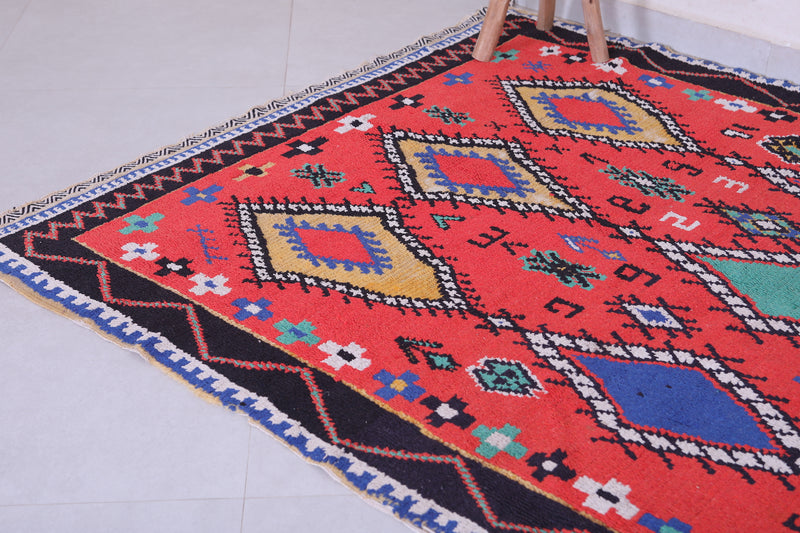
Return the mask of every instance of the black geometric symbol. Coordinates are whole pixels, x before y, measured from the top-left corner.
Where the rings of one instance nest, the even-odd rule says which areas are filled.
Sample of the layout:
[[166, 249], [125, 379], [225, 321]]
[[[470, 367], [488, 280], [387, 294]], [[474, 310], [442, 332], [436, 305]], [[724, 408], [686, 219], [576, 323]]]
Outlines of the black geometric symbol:
[[313, 140], [307, 141], [298, 140], [288, 144], [293, 149], [281, 154], [285, 157], [289, 158], [301, 155], [316, 155], [322, 151], [319, 147], [328, 141], [328, 139], [323, 137], [319, 137]]
[[475, 418], [464, 411], [469, 405], [455, 395], [445, 402], [442, 401], [435, 396], [431, 395], [422, 400], [420, 403], [431, 410], [431, 414], [425, 418], [433, 427], [440, 427], [446, 423], [451, 423], [462, 429], [466, 429], [475, 422]]
[[420, 355], [432, 370], [444, 370], [452, 372], [460, 366], [450, 354], [431, 350], [442, 348], [443, 344], [433, 341], [428, 341], [401, 337], [396, 337], [395, 341], [408, 359], [413, 364], [417, 364], [420, 360]]
[[573, 478], [577, 475], [575, 471], [564, 464], [567, 454], [562, 449], [557, 449], [552, 454], [548, 454], [541, 452], [533, 454], [527, 461], [527, 464], [537, 469], [531, 474], [535, 479], [542, 481], [548, 476], [553, 475], [565, 481]]

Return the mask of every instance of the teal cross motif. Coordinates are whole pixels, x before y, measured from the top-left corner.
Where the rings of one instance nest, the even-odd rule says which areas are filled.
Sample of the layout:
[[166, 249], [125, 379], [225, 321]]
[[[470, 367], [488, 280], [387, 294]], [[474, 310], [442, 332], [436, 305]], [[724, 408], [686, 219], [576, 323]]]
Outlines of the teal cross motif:
[[165, 217], [165, 215], [158, 213], [154, 213], [144, 218], [138, 215], [131, 215], [123, 220], [130, 225], [119, 230], [119, 232], [126, 235], [136, 231], [140, 231], [146, 233], [153, 233], [159, 229], [156, 223]]
[[481, 439], [481, 443], [476, 450], [476, 452], [488, 459], [492, 459], [496, 454], [502, 451], [517, 459], [521, 459], [527, 452], [527, 448], [513, 440], [521, 433], [521, 430], [507, 423], [502, 429], [490, 428], [482, 424], [472, 432], [472, 435]]
[[317, 328], [310, 322], [305, 319], [296, 325], [285, 319], [282, 319], [273, 326], [283, 333], [276, 338], [279, 342], [288, 345], [300, 341], [312, 346], [319, 342], [320, 338], [310, 333]]
[[506, 51], [494, 51], [494, 57], [491, 61], [497, 63], [504, 60], [508, 60], [513, 61], [517, 60], [517, 55], [520, 50], [513, 49]]
[[713, 97], [708, 90], [702, 89], [704, 90], [685, 89], [682, 93], [688, 95], [690, 100], [693, 101], [705, 100], [707, 101], [712, 99]]

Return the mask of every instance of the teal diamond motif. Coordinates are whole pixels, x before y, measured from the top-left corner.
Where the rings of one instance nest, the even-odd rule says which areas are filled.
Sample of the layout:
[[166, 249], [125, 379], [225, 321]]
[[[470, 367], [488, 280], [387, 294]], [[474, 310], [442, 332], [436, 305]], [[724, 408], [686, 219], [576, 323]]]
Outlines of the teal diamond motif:
[[537, 377], [529, 372], [521, 362], [486, 358], [481, 360], [479, 365], [472, 366], [467, 369], [478, 384], [485, 391], [524, 397], [537, 397], [537, 393], [546, 392]]

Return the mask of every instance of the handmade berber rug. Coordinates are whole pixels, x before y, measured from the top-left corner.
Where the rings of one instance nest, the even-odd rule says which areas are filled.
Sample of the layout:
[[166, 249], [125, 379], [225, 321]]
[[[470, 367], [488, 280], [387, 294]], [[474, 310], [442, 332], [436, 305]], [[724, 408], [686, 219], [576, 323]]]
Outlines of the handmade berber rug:
[[800, 126], [799, 87], [621, 39], [610, 40], [611, 62], [592, 64], [581, 28], [560, 23], [551, 33], [536, 32], [533, 19], [514, 12], [492, 62], [470, 60], [481, 15], [361, 68], [82, 184], [4, 216], [0, 236], [0, 270], [6, 283], [146, 355], [222, 405], [242, 413], [365, 496], [389, 507], [398, 517], [430, 531], [800, 531]]

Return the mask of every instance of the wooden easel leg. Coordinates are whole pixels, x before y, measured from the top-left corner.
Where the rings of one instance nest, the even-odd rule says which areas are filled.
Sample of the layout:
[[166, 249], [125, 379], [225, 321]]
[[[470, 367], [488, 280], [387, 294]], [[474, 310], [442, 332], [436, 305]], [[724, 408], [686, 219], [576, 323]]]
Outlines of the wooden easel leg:
[[553, 26], [555, 10], [555, 0], [539, 0], [539, 9], [538, 9], [536, 26], [538, 30], [545, 31], [549, 31]]
[[603, 63], [609, 61], [609, 54], [601, 15], [600, 4], [600, 0], [582, 0], [585, 24], [587, 29], [589, 47], [593, 62], [598, 63]]
[[490, 0], [486, 15], [472, 55], [477, 61], [489, 61], [493, 56], [503, 29], [504, 24], [510, 2], [510, 0]]

